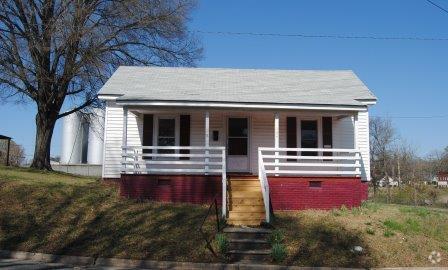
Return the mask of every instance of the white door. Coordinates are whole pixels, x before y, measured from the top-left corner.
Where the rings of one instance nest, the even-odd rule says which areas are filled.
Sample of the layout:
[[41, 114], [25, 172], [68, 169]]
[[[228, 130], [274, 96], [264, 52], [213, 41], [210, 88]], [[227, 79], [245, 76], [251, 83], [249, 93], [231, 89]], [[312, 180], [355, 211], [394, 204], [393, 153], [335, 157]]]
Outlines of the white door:
[[227, 123], [227, 170], [230, 172], [249, 172], [249, 121], [247, 117], [229, 117]]

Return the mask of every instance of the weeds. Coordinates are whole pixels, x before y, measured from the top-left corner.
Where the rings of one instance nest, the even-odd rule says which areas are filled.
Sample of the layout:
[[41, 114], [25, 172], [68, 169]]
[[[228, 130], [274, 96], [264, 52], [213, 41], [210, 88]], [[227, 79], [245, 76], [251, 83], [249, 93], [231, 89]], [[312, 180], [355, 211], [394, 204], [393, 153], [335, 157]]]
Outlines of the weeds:
[[287, 253], [285, 245], [281, 243], [276, 243], [272, 245], [271, 256], [274, 262], [280, 263], [281, 262], [286, 258]]
[[425, 218], [423, 217], [428, 217], [431, 213], [431, 211], [426, 208], [422, 207], [416, 207], [402, 206], [404, 207], [400, 207], [399, 210], [402, 213], [411, 214], [415, 214], [420, 217]]
[[216, 235], [216, 243], [218, 250], [218, 252], [222, 255], [226, 254], [228, 250], [229, 244], [229, 242], [225, 234], [220, 233]]
[[385, 237], [390, 237], [395, 235], [395, 233], [389, 229], [386, 229], [383, 234]]
[[387, 229], [394, 231], [403, 231], [403, 225], [396, 221], [389, 219], [388, 219], [384, 221], [383, 224]]
[[269, 237], [269, 241], [271, 244], [272, 245], [276, 244], [283, 243], [285, 236], [284, 238], [284, 234], [282, 230], [277, 229], [273, 231], [272, 231]]

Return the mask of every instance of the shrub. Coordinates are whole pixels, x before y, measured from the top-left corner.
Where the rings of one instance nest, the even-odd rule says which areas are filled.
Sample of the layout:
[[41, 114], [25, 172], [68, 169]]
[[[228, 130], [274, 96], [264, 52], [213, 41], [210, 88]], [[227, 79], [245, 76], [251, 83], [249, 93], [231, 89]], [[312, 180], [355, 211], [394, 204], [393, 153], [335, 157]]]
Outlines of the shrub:
[[273, 260], [273, 261], [278, 263], [283, 261], [286, 257], [287, 253], [286, 248], [284, 244], [276, 243], [272, 245], [271, 256]]
[[218, 251], [220, 254], [224, 254], [228, 251], [229, 243], [229, 242], [227, 238], [224, 234], [217, 234], [216, 237], [216, 243], [218, 250]]

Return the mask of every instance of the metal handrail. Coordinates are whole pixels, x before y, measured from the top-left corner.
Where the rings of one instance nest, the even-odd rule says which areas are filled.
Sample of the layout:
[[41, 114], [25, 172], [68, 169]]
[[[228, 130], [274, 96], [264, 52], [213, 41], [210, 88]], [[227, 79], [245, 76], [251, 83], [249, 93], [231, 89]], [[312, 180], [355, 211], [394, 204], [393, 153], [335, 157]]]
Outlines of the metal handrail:
[[210, 239], [208, 238], [206, 233], [203, 231], [203, 227], [213, 208], [214, 208], [215, 211], [216, 225], [217, 232], [220, 232], [222, 228], [221, 228], [218, 210], [217, 199], [217, 195], [219, 194], [216, 194], [213, 199], [213, 200], [208, 209], [207, 213], [204, 218], [198, 230], [205, 241], [206, 242], [206, 246], [211, 252], [215, 257], [218, 257], [217, 253], [216, 253], [211, 244], [212, 240], [213, 242], [214, 236]]

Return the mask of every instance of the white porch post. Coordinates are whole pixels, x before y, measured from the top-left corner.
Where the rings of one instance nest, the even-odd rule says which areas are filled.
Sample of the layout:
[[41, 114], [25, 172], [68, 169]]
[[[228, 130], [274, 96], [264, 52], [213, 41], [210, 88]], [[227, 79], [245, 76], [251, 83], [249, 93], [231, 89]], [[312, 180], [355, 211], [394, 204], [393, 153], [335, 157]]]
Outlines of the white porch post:
[[[209, 111], [206, 111], [205, 114], [205, 147], [208, 148], [209, 146], [209, 123], [209, 115], [210, 117]], [[209, 151], [207, 148], [205, 152], [206, 156], [205, 160], [206, 164], [205, 169], [205, 173], [208, 174], [209, 167], [207, 163], [209, 162], [209, 156], [208, 158], [209, 152]]]
[[[127, 147], [127, 134], [128, 110], [127, 106], [123, 106], [123, 118], [122, 137], [122, 154], [126, 154], [127, 153], [127, 149], [124, 148]], [[127, 165], [125, 164], [123, 164], [123, 169], [125, 173], [126, 171]], [[127, 157], [123, 157], [122, 159], [125, 163], [127, 161]]]
[[[354, 115], [354, 119], [353, 123], [354, 127], [354, 148], [359, 151], [358, 146], [358, 113], [357, 111]], [[361, 173], [360, 170], [360, 159], [361, 157], [360, 152], [356, 152], [355, 155], [356, 158], [355, 163], [357, 167], [355, 168], [357, 175], [361, 176], [360, 175]]]
[[[277, 112], [275, 112], [274, 117], [274, 146], [275, 148], [279, 148], [279, 113]], [[276, 158], [275, 161], [276, 164], [278, 164], [280, 159]], [[278, 173], [279, 168], [277, 165], [275, 168], [276, 173], [277, 171]], [[275, 152], [275, 156], [278, 156], [279, 154], [279, 152]]]

